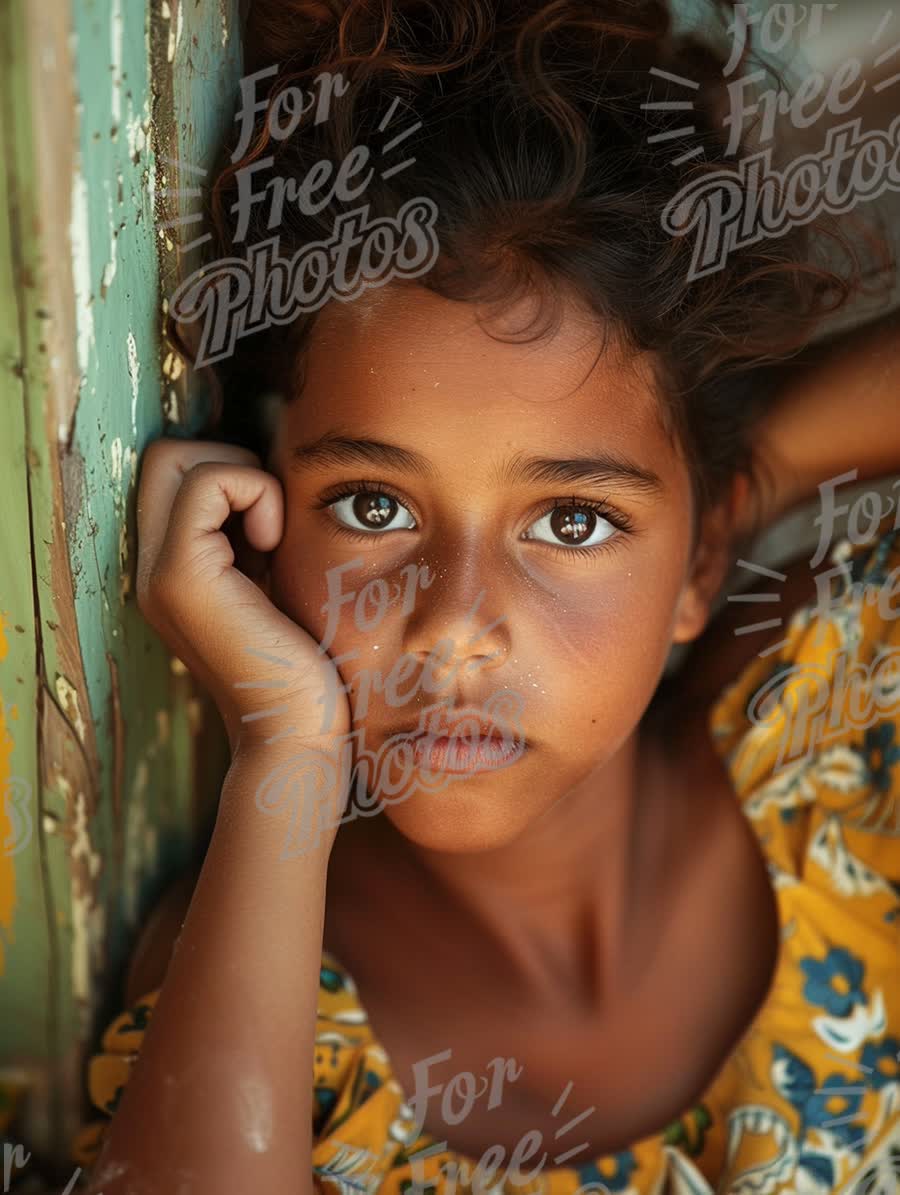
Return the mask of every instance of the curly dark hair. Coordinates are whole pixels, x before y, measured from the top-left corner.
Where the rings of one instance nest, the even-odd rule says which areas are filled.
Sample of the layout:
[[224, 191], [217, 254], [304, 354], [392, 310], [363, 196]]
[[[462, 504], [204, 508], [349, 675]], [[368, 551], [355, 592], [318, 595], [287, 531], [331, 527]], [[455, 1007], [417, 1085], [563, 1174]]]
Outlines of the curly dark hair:
[[[396, 217], [404, 203], [424, 194], [437, 204], [440, 261], [416, 282], [452, 299], [477, 301], [498, 310], [526, 292], [541, 297], [539, 315], [522, 334], [544, 336], [559, 324], [562, 297], [577, 297], [627, 348], [654, 352], [664, 425], [678, 438], [692, 475], [696, 520], [739, 470], [751, 475], [751, 428], [776, 391], [777, 365], [807, 345], [821, 320], [863, 288], [859, 260], [830, 217], [730, 251], [723, 269], [691, 278], [692, 238], [665, 232], [661, 213], [687, 184], [732, 165], [723, 128], [724, 56], [694, 34], [676, 33], [667, 2], [653, 0], [253, 0], [245, 33], [245, 73], [278, 64], [258, 92], [271, 105], [284, 88], [306, 84], [326, 70], [341, 75], [347, 86], [327, 120], [316, 123], [311, 109], [289, 137], [275, 141], [260, 111], [246, 154], [232, 162], [238, 128], [225, 144], [208, 201], [213, 259], [235, 253], [237, 172], [262, 156], [272, 155], [271, 176], [301, 179], [323, 158], [336, 168], [356, 144], [375, 146], [385, 138], [378, 125], [397, 99], [420, 128], [402, 147], [416, 168], [381, 177], [376, 170], [365, 195], [371, 218]], [[288, 324], [238, 338], [234, 353], [215, 370], [217, 392], [206, 434], [267, 452], [260, 398], [271, 392], [293, 397], [302, 390], [304, 348], [318, 315], [311, 310]], [[288, 203], [277, 233], [283, 259], [331, 235], [343, 205], [335, 199], [314, 215]], [[846, 276], [813, 261], [815, 232], [847, 254]], [[244, 241], [249, 246], [272, 237], [264, 209], [253, 207]], [[686, 99], [686, 90], [672, 76], [697, 82], [688, 132], [683, 112], [653, 105]], [[724, 25], [734, 0], [710, 0], [710, 13]], [[170, 318], [169, 334], [188, 359], [192, 355]]]

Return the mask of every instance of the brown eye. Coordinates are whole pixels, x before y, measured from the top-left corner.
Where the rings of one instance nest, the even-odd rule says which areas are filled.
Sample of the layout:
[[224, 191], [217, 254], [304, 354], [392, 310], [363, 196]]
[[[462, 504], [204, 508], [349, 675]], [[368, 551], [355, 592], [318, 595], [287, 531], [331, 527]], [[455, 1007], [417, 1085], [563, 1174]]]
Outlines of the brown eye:
[[534, 522], [525, 534], [525, 538], [538, 540], [555, 546], [568, 545], [575, 547], [585, 545], [590, 547], [598, 545], [611, 536], [616, 530], [615, 526], [591, 507], [571, 505], [558, 505]]
[[590, 537], [596, 523], [596, 515], [593, 511], [580, 508], [555, 508], [550, 515], [550, 527], [554, 534], [558, 536], [562, 542], [579, 543]]
[[396, 499], [385, 493], [377, 491], [359, 491], [347, 495], [329, 504], [337, 521], [350, 529], [376, 532], [385, 530], [414, 529], [416, 525], [409, 511]]
[[359, 494], [353, 498], [352, 507], [354, 516], [365, 525], [380, 528], [391, 523], [396, 513], [398, 505], [395, 500], [386, 495], [378, 493]]

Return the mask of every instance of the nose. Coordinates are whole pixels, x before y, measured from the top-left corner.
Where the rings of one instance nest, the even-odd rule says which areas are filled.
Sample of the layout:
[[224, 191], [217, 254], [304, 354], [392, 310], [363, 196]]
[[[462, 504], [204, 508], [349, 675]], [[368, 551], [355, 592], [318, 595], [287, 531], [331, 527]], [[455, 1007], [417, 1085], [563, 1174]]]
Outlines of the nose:
[[498, 600], [496, 586], [491, 597], [474, 562], [461, 567], [457, 559], [456, 568], [428, 561], [434, 579], [426, 592], [419, 594], [404, 629], [404, 651], [427, 662], [436, 681], [442, 687], [451, 675], [457, 675], [462, 685], [473, 684], [482, 669], [493, 670], [500, 668], [509, 657], [511, 640], [507, 617]]

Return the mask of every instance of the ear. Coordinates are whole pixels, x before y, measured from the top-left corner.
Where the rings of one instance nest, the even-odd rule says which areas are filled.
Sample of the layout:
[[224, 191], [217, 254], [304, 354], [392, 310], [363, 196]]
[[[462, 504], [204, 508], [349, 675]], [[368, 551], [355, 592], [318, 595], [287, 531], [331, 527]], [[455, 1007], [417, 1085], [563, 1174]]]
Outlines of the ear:
[[706, 511], [702, 517], [688, 581], [682, 592], [675, 620], [672, 643], [688, 642], [697, 638], [707, 626], [712, 608], [721, 590], [731, 564], [734, 541], [734, 521], [736, 504], [739, 500], [740, 484], [737, 479], [723, 500]]

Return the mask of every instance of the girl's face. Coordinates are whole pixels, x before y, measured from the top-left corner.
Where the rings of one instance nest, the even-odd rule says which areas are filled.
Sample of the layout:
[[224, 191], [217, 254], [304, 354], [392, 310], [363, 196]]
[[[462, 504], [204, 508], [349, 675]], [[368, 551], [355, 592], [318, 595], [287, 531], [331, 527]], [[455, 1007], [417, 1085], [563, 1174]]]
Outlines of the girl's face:
[[[711, 558], [705, 529], [691, 556], [692, 496], [687, 468], [660, 423], [648, 359], [622, 360], [611, 345], [596, 365], [598, 330], [572, 307], [552, 340], [521, 344], [498, 342], [478, 327], [474, 305], [449, 301], [414, 285], [394, 283], [348, 304], [332, 303], [320, 313], [307, 354], [304, 392], [279, 409], [268, 467], [282, 480], [286, 525], [264, 586], [277, 606], [328, 648], [348, 688], [360, 748], [375, 757], [388, 739], [419, 726], [422, 711], [439, 703], [489, 710], [498, 690], [515, 692], [498, 719], [525, 747], [512, 764], [452, 776], [436, 791], [427, 791], [417, 770], [384, 811], [401, 833], [422, 846], [442, 850], [479, 850], [509, 842], [593, 773], [596, 778], [633, 735], [660, 679], [671, 645], [700, 633], [725, 563]], [[493, 328], [521, 327], [522, 307]]]

